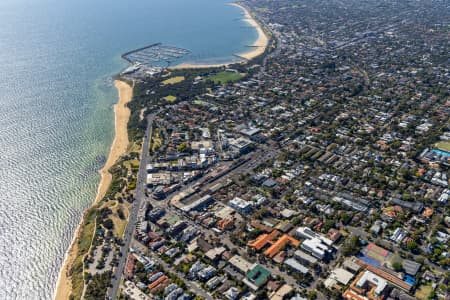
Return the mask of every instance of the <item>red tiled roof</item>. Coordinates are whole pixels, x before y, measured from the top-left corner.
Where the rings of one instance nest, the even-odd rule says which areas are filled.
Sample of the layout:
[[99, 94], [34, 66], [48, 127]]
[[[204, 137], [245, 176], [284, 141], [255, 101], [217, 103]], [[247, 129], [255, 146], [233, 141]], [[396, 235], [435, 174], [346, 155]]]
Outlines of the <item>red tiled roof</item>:
[[153, 289], [162, 282], [167, 279], [168, 279], [168, 277], [164, 275], [160, 277], [156, 280], [147, 286], [151, 290]]
[[268, 248], [264, 253], [266, 255], [272, 258], [273, 257], [286, 245], [290, 243], [295, 247], [299, 247], [297, 246], [301, 243], [299, 241], [293, 238], [286, 234], [285, 234]]
[[269, 243], [272, 242], [273, 239], [279, 235], [279, 231], [275, 230], [268, 234], [263, 234], [259, 236], [254, 240], [249, 242], [248, 245], [251, 247], [255, 248], [256, 250], [260, 250]]

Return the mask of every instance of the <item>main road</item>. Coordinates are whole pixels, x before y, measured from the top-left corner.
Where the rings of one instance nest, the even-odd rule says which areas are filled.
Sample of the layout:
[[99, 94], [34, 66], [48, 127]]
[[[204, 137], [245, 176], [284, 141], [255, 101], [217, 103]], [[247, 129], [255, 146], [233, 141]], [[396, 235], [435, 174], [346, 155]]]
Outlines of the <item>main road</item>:
[[113, 273], [112, 286], [107, 293], [107, 299], [116, 299], [121, 279], [130, 247], [130, 244], [135, 230], [138, 213], [140, 207], [143, 199], [145, 198], [146, 165], [148, 160], [149, 151], [148, 151], [151, 138], [154, 119], [157, 113], [154, 113], [147, 116], [147, 126], [142, 146], [140, 165], [137, 177], [137, 182], [134, 200], [124, 235], [123, 244], [120, 249], [121, 254], [118, 265]]

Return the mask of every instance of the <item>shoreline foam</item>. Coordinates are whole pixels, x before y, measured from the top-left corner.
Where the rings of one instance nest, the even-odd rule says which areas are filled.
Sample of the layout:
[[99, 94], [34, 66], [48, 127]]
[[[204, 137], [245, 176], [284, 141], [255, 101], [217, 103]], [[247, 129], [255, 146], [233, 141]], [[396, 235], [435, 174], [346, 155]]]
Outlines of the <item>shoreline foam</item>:
[[[243, 58], [243, 59], [250, 60], [259, 56], [264, 53], [269, 43], [269, 39], [259, 23], [255, 19], [250, 13], [247, 8], [237, 3], [230, 3], [230, 5], [240, 8], [244, 13], [244, 20], [251, 26], [255, 28], [258, 34], [258, 39], [250, 46], [254, 49], [241, 53], [236, 55]], [[199, 69], [203, 68], [226, 67], [235, 63], [230, 62], [229, 63], [217, 64], [205, 64], [183, 63], [167, 68], [170, 69], [175, 70], [180, 69]]]
[[[127, 125], [131, 113], [129, 108], [126, 105], [132, 100], [133, 87], [122, 81], [116, 79], [115, 86], [118, 91], [118, 102], [114, 105], [115, 125], [115, 136], [111, 146], [108, 158], [104, 166], [99, 172], [101, 176], [96, 196], [94, 201], [88, 209], [100, 201], [106, 193], [110, 185], [113, 176], [109, 172], [109, 170], [119, 158], [122, 155], [126, 152], [129, 145]], [[78, 248], [77, 242], [81, 226], [84, 222], [84, 215], [83, 218], [78, 226], [76, 230], [70, 246], [66, 254], [60, 270], [56, 287], [53, 299], [60, 300], [65, 299], [69, 299], [72, 290], [71, 279], [68, 272], [74, 261], [77, 256]]]

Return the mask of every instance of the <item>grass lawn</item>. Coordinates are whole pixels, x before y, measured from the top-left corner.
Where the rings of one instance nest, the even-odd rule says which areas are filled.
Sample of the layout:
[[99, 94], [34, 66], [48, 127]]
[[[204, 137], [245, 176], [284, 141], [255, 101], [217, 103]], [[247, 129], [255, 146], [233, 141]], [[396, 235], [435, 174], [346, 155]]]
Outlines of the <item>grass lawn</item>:
[[435, 147], [441, 150], [443, 150], [447, 152], [450, 152], [450, 141], [442, 141], [437, 143], [436, 142]]
[[136, 178], [132, 178], [131, 180], [128, 180], [127, 191], [131, 191], [135, 189], [136, 188], [136, 184], [137, 182]]
[[402, 262], [402, 259], [399, 254], [395, 253], [394, 253], [388, 257], [387, 261], [388, 267], [394, 268], [393, 267], [394, 263], [397, 262]]
[[154, 138], [152, 146], [152, 148], [151, 148], [153, 152], [155, 151], [161, 146], [162, 142], [160, 138], [159, 137], [155, 137], [157, 138]]
[[132, 145], [130, 147], [130, 153], [133, 152], [135, 152], [140, 153], [141, 149], [141, 146], [143, 146], [137, 143], [132, 143]]
[[415, 294], [415, 297], [420, 300], [426, 300], [431, 292], [432, 291], [432, 287], [429, 285], [422, 285], [421, 284], [420, 289], [417, 290]]
[[114, 230], [113, 228], [114, 234], [115, 234], [119, 237], [123, 237], [124, 232], [128, 221], [127, 222], [128, 216], [128, 209], [125, 207], [121, 206], [123, 213], [124, 211], [125, 219], [120, 219], [117, 214], [118, 207], [113, 210], [113, 215], [112, 213], [111, 218], [114, 224]]
[[93, 233], [95, 229], [95, 222], [96, 212], [93, 208], [93, 210], [89, 211], [88, 215], [82, 229], [81, 233], [81, 237], [79, 241], [79, 252], [87, 252], [91, 244], [92, 240]]
[[172, 95], [168, 95], [168, 96], [162, 98], [165, 100], [169, 102], [174, 102], [177, 98], [177, 97]]
[[230, 82], [234, 82], [239, 80], [245, 76], [246, 75], [238, 73], [230, 72], [222, 72], [206, 77], [206, 79], [208, 79], [212, 81], [217, 84], [222, 84]]
[[129, 170], [131, 171], [132, 169], [137, 170], [139, 169], [139, 161], [135, 159], [133, 160], [129, 160], [124, 162], [124, 166]]
[[[121, 237], [122, 237], [125, 230], [128, 218], [129, 206], [129, 205], [125, 203], [121, 203], [120, 204], [118, 200], [114, 200], [106, 203], [103, 207], [111, 209], [112, 213], [109, 217], [112, 221], [113, 221], [114, 225], [113, 231], [116, 236]], [[125, 219], [122, 219], [119, 217], [117, 212], [120, 207], [125, 215]]]
[[70, 272], [72, 276], [71, 280], [72, 282], [72, 296], [76, 299], [80, 299], [83, 291], [83, 275], [83, 257], [88, 251], [92, 242], [92, 239], [95, 228], [96, 208], [91, 208], [88, 212], [80, 230], [80, 234], [78, 242], [78, 247], [76, 255]]
[[185, 80], [185, 77], [183, 76], [175, 76], [177, 77], [173, 77], [166, 80], [162, 81], [162, 85], [169, 85], [179, 83]]
[[151, 139], [150, 148], [150, 152], [153, 153], [162, 145], [162, 140], [160, 134], [159, 129], [155, 129], [155, 131]]

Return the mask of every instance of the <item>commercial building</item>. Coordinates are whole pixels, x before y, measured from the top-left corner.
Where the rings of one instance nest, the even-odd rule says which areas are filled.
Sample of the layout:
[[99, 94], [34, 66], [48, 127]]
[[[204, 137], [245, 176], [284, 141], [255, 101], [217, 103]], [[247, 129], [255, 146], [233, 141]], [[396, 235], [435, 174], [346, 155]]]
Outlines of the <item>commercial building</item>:
[[234, 198], [228, 202], [228, 205], [237, 211], [242, 214], [248, 214], [252, 212], [253, 207], [251, 202], [247, 201], [244, 200], [238, 197], [236, 197]]
[[188, 212], [195, 210], [195, 211], [199, 211], [205, 208], [210, 205], [214, 202], [214, 199], [209, 195], [207, 195], [183, 207], [181, 207], [181, 210]]
[[172, 183], [173, 181], [173, 179], [170, 172], [161, 172], [159, 173], [153, 173], [147, 174], [147, 178], [146, 183], [147, 181], [147, 186], [152, 187], [152, 186], [161, 185], [168, 185]]
[[320, 238], [315, 238], [311, 239], [307, 239], [301, 244], [301, 248], [306, 251], [308, 252], [313, 256], [320, 259], [324, 259], [331, 251], [329, 247], [325, 244], [324, 244]]
[[230, 139], [228, 140], [230, 148], [233, 150], [240, 153], [241, 154], [247, 153], [250, 150], [252, 143], [250, 140], [240, 137], [236, 139]]
[[331, 246], [333, 243], [333, 241], [311, 230], [310, 228], [306, 227], [299, 227], [296, 232], [296, 235], [299, 237], [306, 239], [313, 239], [315, 238], [321, 240], [322, 243], [328, 246]]

